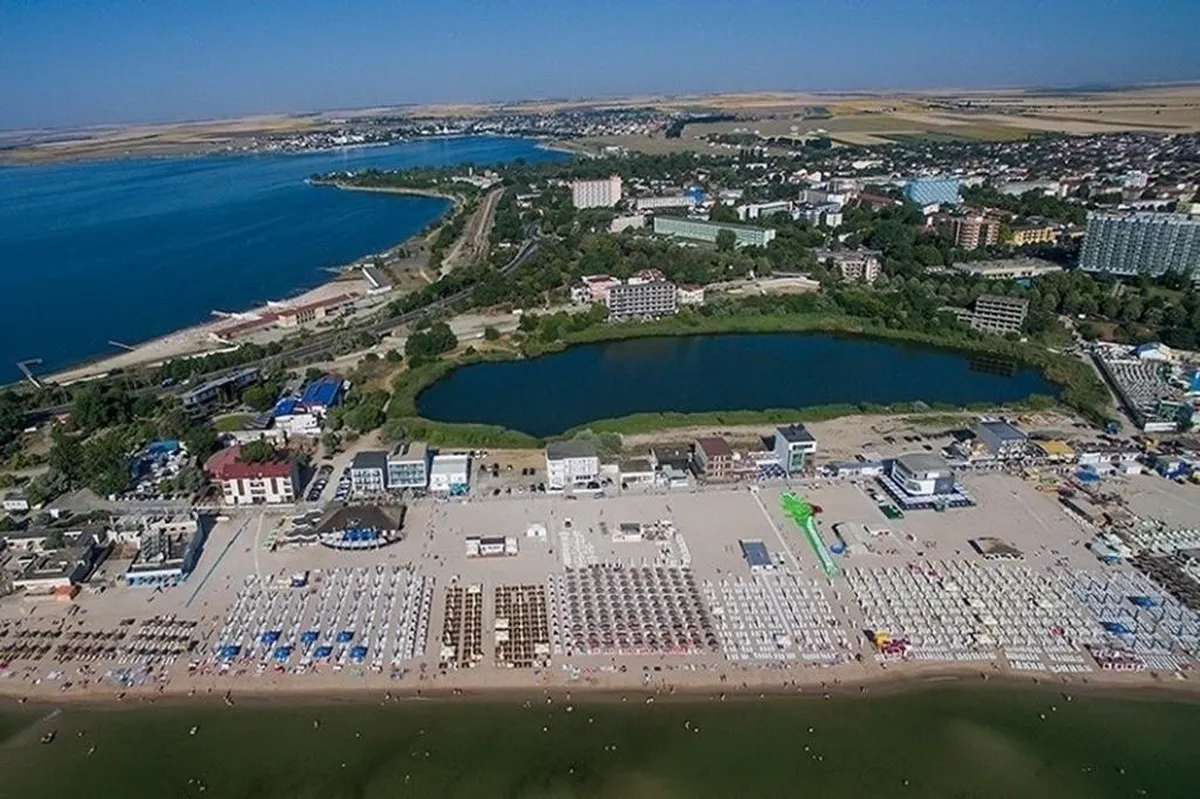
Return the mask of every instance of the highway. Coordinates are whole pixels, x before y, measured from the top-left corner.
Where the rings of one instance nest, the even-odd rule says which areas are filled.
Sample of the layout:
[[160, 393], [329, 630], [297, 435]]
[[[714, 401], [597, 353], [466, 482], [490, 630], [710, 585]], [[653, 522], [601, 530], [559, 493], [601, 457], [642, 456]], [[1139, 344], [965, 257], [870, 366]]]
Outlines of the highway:
[[[241, 368], [263, 365], [273, 359], [285, 356], [292, 358], [304, 358], [321, 352], [329, 348], [333, 338], [338, 333], [367, 331], [378, 335], [413, 322], [432, 313], [440, 311], [470, 297], [475, 286], [469, 287], [408, 313], [359, 325], [351, 325], [338, 331], [315, 339], [303, 346], [234, 367]], [[505, 277], [537, 253], [541, 232], [535, 223], [525, 228], [526, 237], [518, 251], [511, 260], [498, 269]], [[26, 423], [39, 423], [55, 415], [69, 411], [72, 405], [68, 403], [27, 411], [25, 417]], [[195, 376], [191, 379], [193, 384], [217, 377], [233, 369], [223, 369]], [[177, 388], [168, 393], [180, 394], [187, 389]]]

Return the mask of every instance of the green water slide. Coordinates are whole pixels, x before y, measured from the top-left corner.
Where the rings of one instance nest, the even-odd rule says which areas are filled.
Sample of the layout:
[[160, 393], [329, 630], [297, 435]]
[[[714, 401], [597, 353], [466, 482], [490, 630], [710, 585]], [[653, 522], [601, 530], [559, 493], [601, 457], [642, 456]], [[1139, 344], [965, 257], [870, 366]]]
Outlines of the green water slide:
[[812, 506], [808, 501], [799, 497], [794, 493], [788, 492], [781, 495], [780, 504], [782, 509], [805, 535], [819, 562], [821, 567], [828, 577], [838, 573], [837, 567], [822, 540], [817, 529]]

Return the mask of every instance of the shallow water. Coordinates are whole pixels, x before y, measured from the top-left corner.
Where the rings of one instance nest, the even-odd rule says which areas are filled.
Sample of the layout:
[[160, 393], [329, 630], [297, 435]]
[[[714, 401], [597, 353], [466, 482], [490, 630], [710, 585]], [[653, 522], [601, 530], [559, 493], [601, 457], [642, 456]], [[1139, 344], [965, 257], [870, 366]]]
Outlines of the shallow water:
[[1081, 798], [1190, 796], [1200, 771], [1193, 749], [1200, 730], [1200, 706], [1163, 701], [1076, 696], [1069, 703], [1055, 690], [961, 686], [824, 702], [811, 697], [782, 697], [722, 703], [711, 700], [619, 704], [582, 702], [545, 704], [428, 701], [393, 704], [222, 706], [218, 704], [102, 710], [67, 710], [53, 722], [59, 737], [47, 747], [28, 734], [0, 748], [6, 796], [75, 797], [83, 784], [92, 796], [151, 797], [573, 797], [764, 797], [768, 796]]

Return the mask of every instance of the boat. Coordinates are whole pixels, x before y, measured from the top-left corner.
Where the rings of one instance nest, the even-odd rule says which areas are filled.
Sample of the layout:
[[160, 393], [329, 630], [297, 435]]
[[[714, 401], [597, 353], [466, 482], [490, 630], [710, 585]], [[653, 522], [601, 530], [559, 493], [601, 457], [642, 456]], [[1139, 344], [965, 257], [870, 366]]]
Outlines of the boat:
[[57, 730], [51, 730], [42, 736], [40, 740], [41, 744], [48, 744], [52, 743], [55, 739], [57, 734]]

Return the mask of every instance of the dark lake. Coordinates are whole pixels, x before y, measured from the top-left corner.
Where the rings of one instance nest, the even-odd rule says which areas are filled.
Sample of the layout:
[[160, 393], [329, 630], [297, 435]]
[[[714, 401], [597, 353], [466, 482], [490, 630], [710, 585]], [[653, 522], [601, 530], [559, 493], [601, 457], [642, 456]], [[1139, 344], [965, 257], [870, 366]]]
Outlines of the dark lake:
[[1035, 370], [977, 356], [904, 343], [815, 333], [733, 334], [645, 338], [579, 346], [530, 360], [474, 364], [456, 370], [423, 392], [417, 399], [419, 414], [431, 420], [495, 424], [537, 436], [555, 435], [587, 422], [643, 412], [693, 412], [795, 408], [842, 403], [892, 403], [918, 400], [962, 405], [978, 402], [1008, 403], [1035, 394], [1056, 395], [1059, 391]]

